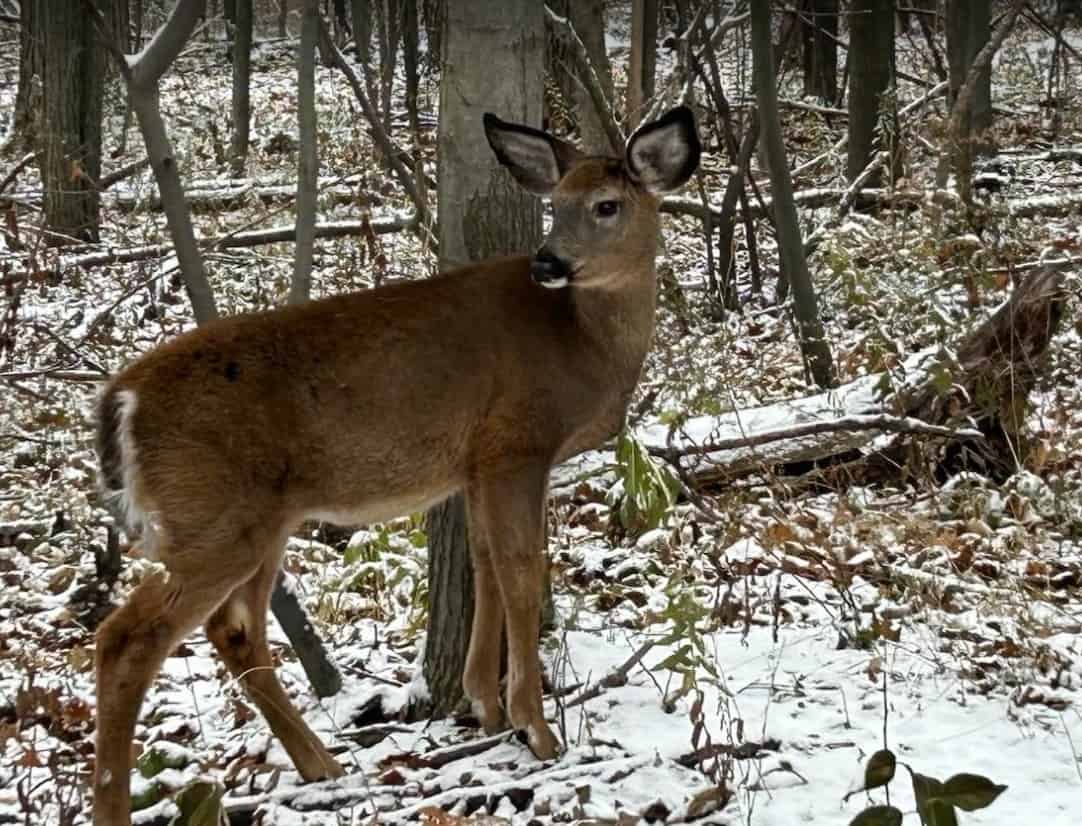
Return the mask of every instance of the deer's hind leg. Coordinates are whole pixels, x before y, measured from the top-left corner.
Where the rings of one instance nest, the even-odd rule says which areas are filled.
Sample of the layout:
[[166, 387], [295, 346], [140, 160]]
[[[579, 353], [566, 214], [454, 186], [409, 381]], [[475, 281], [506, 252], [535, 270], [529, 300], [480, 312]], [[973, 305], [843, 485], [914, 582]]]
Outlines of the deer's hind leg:
[[280, 740], [303, 779], [309, 781], [340, 777], [345, 773], [303, 719], [285, 692], [276, 676], [267, 642], [266, 627], [270, 595], [276, 580], [285, 539], [284, 535], [277, 539], [278, 545], [252, 577], [234, 590], [206, 623], [206, 633], [231, 673], [241, 682], [248, 695], [260, 710], [275, 736]]
[[[96, 633], [96, 686], [97, 720], [94, 787], [94, 823], [98, 826], [128, 826], [130, 822], [130, 787], [131, 749], [135, 726], [145, 694], [171, 650], [206, 619], [240, 582], [251, 575], [251, 568], [228, 564], [220, 567], [204, 566], [200, 572], [181, 570], [152, 573], [131, 592], [125, 603], [111, 614]], [[169, 547], [162, 547], [163, 558], [167, 558]], [[187, 554], [199, 555], [197, 548]]]

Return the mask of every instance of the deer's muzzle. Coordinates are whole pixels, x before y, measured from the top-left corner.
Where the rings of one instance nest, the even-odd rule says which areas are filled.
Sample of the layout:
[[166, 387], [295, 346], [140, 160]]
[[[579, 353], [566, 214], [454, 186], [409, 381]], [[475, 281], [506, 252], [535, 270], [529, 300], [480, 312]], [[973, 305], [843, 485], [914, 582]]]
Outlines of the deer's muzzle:
[[559, 288], [567, 286], [572, 274], [571, 269], [567, 263], [546, 249], [542, 248], [535, 255], [531, 261], [530, 268], [530, 275], [536, 283], [549, 288]]

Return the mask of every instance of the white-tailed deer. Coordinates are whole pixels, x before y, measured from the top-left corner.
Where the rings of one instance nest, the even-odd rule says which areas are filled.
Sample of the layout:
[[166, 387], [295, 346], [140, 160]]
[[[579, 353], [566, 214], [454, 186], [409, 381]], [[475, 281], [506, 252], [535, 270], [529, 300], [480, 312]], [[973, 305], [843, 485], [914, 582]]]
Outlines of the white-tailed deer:
[[507, 717], [540, 759], [554, 758], [559, 746], [543, 715], [538, 644], [547, 477], [553, 464], [602, 441], [619, 429], [654, 331], [659, 194], [683, 185], [699, 164], [700, 146], [691, 111], [681, 106], [631, 136], [623, 158], [589, 157], [545, 133], [485, 115], [484, 130], [499, 160], [525, 188], [554, 202], [552, 230], [536, 255], [486, 261], [432, 278], [214, 322], [170, 341], [139, 359], [113, 379], [99, 401], [98, 446], [104, 490], [166, 571], [142, 581], [102, 626], [97, 636], [97, 731], [94, 822], [99, 826], [129, 825], [129, 777], [133, 731], [143, 697], [171, 648], [199, 625], [259, 708], [305, 781], [342, 775], [342, 770], [295, 710], [273, 673], [265, 629], [268, 602], [288, 534], [307, 518], [351, 523], [379, 521], [430, 506], [457, 491], [465, 492], [476, 583], [476, 604], [463, 687], [486, 731], [504, 726], [498, 688], [503, 627], [508, 635]]

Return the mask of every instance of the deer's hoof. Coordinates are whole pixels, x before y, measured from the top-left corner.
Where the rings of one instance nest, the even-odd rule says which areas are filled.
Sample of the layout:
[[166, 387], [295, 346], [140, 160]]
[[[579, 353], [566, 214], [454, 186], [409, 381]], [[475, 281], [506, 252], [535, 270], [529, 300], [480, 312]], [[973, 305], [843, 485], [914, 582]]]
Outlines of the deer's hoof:
[[554, 735], [551, 730], [546, 724], [542, 723], [539, 727], [532, 725], [516, 731], [516, 737], [527, 746], [538, 759], [544, 761], [555, 759], [561, 753], [562, 749], [560, 742]]

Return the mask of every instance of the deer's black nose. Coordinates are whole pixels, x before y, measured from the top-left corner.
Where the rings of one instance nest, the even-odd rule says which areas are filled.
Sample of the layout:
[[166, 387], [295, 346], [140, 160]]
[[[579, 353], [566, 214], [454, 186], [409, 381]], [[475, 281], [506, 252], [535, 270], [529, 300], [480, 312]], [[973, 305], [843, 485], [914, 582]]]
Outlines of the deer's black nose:
[[561, 259], [543, 247], [537, 251], [531, 261], [530, 268], [531, 276], [535, 282], [544, 286], [554, 288], [565, 286], [570, 278], [571, 268]]

